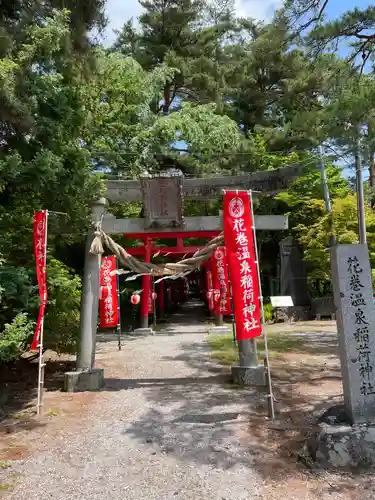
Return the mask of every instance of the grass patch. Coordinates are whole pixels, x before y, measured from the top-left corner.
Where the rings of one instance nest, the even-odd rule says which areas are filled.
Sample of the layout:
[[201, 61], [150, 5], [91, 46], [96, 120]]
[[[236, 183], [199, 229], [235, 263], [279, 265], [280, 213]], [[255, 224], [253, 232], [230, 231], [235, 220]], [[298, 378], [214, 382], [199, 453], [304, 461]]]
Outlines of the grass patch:
[[11, 462], [7, 460], [0, 460], [0, 469], [7, 469], [11, 467]]
[[212, 356], [223, 365], [231, 365], [238, 361], [238, 353], [237, 346], [234, 344], [232, 335], [211, 336], [211, 334], [208, 338], [208, 342], [211, 348], [212, 352]]
[[[213, 357], [223, 365], [230, 365], [238, 363], [238, 349], [237, 344], [234, 344], [232, 335], [210, 336], [208, 338], [208, 342], [211, 348]], [[289, 333], [273, 333], [268, 335], [268, 342], [269, 354], [271, 359], [289, 352], [301, 352], [307, 340], [295, 336]], [[264, 342], [263, 337], [260, 337], [257, 342], [259, 360], [265, 358]]]
[[[15, 483], [20, 474], [16, 473], [12, 473], [10, 477], [8, 477], [7, 481], [1, 482], [0, 483], [0, 493], [10, 492], [14, 489]], [[2, 495], [0, 495], [0, 496], [4, 496]]]
[[56, 409], [49, 409], [46, 413], [47, 416], [57, 416], [59, 415], [59, 411]]
[[13, 489], [14, 485], [13, 483], [0, 482], [0, 492], [3, 491], [3, 492], [7, 491], [11, 491]]
[[22, 411], [24, 412], [19, 412], [13, 415], [13, 418], [17, 420], [24, 420], [29, 418], [30, 416], [30, 414], [26, 412], [28, 411]]

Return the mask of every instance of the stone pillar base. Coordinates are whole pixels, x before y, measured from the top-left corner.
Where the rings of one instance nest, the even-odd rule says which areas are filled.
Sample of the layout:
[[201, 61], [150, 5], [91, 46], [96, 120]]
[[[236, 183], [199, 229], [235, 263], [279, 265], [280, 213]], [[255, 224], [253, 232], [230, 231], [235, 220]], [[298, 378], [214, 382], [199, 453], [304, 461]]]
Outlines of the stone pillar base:
[[307, 448], [312, 459], [317, 466], [326, 469], [338, 469], [342, 468], [348, 470], [359, 467], [364, 468], [374, 468], [375, 464], [375, 427], [369, 424], [345, 425], [338, 425], [320, 424], [317, 430], [307, 443]]
[[94, 368], [89, 371], [81, 371], [81, 370], [70, 372], [65, 373], [64, 378], [64, 391], [69, 392], [76, 392], [97, 391], [101, 390], [104, 386], [104, 370], [99, 368]]
[[132, 335], [137, 336], [145, 336], [154, 335], [155, 333], [153, 329], [149, 327], [145, 328], [141, 328], [135, 329], [132, 333]]
[[230, 329], [226, 326], [216, 326], [209, 329], [208, 333], [212, 335], [226, 335], [230, 333], [229, 330]]
[[266, 375], [265, 370], [263, 365], [253, 366], [244, 366], [234, 365], [231, 367], [232, 379], [235, 384], [243, 387], [248, 386], [266, 386]]
[[313, 432], [309, 437], [303, 448], [302, 453], [306, 459], [315, 463], [314, 465], [326, 469], [341, 469], [352, 470], [356, 468], [374, 468], [375, 464], [375, 425], [372, 423], [360, 423], [351, 425], [347, 410], [343, 404], [329, 408], [323, 415], [319, 417]]

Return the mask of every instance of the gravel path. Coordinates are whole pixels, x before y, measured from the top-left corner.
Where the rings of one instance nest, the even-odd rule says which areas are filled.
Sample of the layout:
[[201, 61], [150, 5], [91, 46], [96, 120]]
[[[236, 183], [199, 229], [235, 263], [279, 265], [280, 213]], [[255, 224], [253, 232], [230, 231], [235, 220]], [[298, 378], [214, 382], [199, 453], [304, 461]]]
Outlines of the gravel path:
[[121, 352], [116, 351], [116, 342], [98, 344], [97, 366], [105, 366], [106, 387], [95, 399], [90, 411], [73, 427], [68, 425], [54, 436], [41, 441], [40, 451], [12, 468], [19, 475], [14, 489], [7, 498], [21, 500], [169, 500], [253, 500], [262, 498], [263, 480], [254, 466], [254, 456], [249, 452], [259, 444], [253, 446], [248, 433], [249, 414], [261, 397], [248, 391], [234, 391], [225, 388], [219, 369], [210, 362], [204, 327], [197, 308], [187, 320], [186, 311], [161, 333], [144, 339], [127, 339]]

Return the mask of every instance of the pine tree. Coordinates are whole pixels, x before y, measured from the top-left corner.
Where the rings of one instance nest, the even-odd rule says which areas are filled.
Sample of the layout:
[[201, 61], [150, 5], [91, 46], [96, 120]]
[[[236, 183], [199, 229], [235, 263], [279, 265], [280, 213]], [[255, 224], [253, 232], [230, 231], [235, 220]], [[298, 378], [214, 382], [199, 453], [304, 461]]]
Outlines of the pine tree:
[[286, 0], [284, 13], [298, 36], [306, 37], [308, 44], [315, 54], [327, 51], [335, 52], [340, 43], [347, 43], [351, 48], [351, 53], [348, 59], [354, 63], [358, 68], [363, 69], [368, 61], [370, 61], [375, 48], [375, 6], [371, 5], [362, 9], [355, 7], [346, 11], [338, 18], [331, 21], [326, 21], [325, 17], [325, 13], [332, 0]]
[[177, 69], [174, 79], [163, 88], [163, 95], [157, 96], [155, 110], [167, 114], [172, 106], [177, 106], [182, 99], [199, 103], [214, 101], [219, 103], [222, 84], [219, 83], [223, 73], [222, 68], [224, 57], [223, 42], [228, 34], [235, 31], [232, 0], [217, 0], [208, 4], [203, 0], [164, 0], [146, 1], [139, 1], [146, 11], [139, 17], [140, 30], [135, 30], [130, 20], [126, 23], [112, 48], [115, 51], [119, 50], [125, 55], [131, 55], [141, 64], [144, 69], [149, 70], [160, 64], [165, 64]]
[[315, 126], [322, 118], [321, 114], [323, 109], [322, 98], [328, 95], [333, 85], [332, 79], [340, 68], [339, 62], [333, 57], [327, 56], [312, 62], [301, 49], [291, 44], [289, 27], [279, 18], [274, 23], [264, 26], [260, 24], [248, 23], [247, 28], [249, 35], [242, 45], [235, 44], [229, 48], [232, 64], [227, 66], [229, 71], [226, 75], [226, 79], [231, 89], [228, 112], [233, 114], [244, 133], [263, 133], [271, 150], [284, 150], [310, 148], [319, 142], [320, 128]]

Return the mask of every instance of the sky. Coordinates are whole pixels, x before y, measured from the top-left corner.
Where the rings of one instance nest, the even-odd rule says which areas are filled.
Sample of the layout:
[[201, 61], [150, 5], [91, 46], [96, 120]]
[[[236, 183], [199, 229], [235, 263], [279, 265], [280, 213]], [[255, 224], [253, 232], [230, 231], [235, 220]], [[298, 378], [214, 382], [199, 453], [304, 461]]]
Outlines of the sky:
[[[138, 2], [138, 0], [107, 0], [106, 10], [109, 23], [109, 25], [106, 31], [106, 44], [110, 44], [114, 39], [113, 30], [121, 28], [126, 21], [132, 17], [135, 19], [141, 14], [141, 7]], [[249, 16], [261, 20], [267, 20], [271, 19], [275, 8], [279, 8], [283, 0], [236, 0], [236, 7], [238, 15], [245, 16]]]
[[[106, 7], [106, 11], [109, 22], [105, 35], [105, 45], [110, 45], [114, 40], [115, 36], [112, 31], [115, 29], [120, 29], [126, 21], [133, 17], [135, 19], [141, 14], [141, 7], [137, 0], [107, 0]], [[248, 16], [258, 20], [270, 21], [275, 10], [281, 6], [283, 0], [236, 0], [236, 8], [238, 15], [244, 17]], [[327, 10], [328, 18], [333, 18], [339, 16], [342, 12], [355, 7], [364, 8], [372, 4], [372, 0], [329, 0]]]

